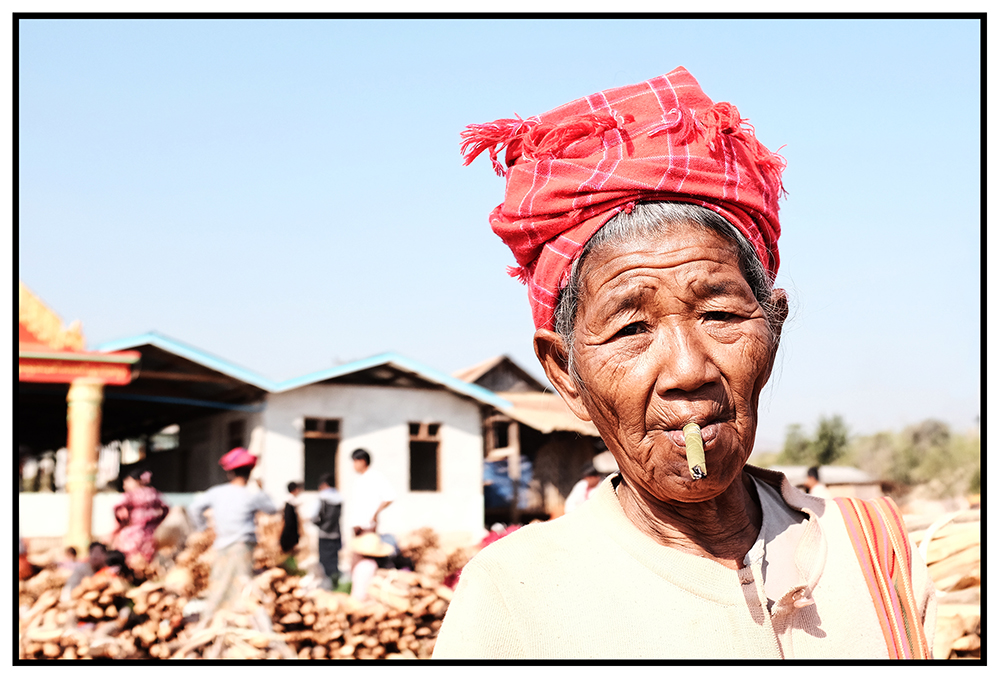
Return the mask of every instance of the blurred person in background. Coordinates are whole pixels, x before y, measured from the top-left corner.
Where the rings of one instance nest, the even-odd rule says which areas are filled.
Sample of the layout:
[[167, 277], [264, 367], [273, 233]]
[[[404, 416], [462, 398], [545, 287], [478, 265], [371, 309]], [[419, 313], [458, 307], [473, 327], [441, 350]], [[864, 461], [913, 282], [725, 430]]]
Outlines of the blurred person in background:
[[89, 577], [102, 570], [107, 564], [108, 549], [102, 542], [95, 541], [89, 544], [88, 553], [88, 558], [86, 561], [77, 563], [69, 577], [63, 589], [62, 595], [64, 599], [68, 599], [70, 591], [82, 582], [84, 578]]
[[104, 577], [109, 579], [117, 577], [120, 578], [130, 585], [136, 585], [136, 579], [135, 575], [128, 565], [126, 556], [122, 551], [116, 550], [109, 550], [106, 555], [105, 566], [95, 573], [95, 577]]
[[76, 548], [69, 545], [64, 551], [64, 559], [59, 563], [59, 567], [65, 569], [72, 571], [78, 565], [78, 554]]
[[588, 465], [584, 470], [582, 474], [582, 478], [576, 483], [567, 497], [564, 506], [564, 512], [568, 513], [574, 510], [590, 497], [592, 493], [597, 487], [604, 476], [592, 465]]
[[27, 553], [28, 552], [27, 543], [23, 538], [19, 537], [19, 580], [26, 580], [38, 573], [41, 569], [29, 561]]
[[117, 524], [111, 541], [114, 548], [124, 553], [132, 568], [141, 570], [144, 565], [152, 562], [156, 552], [155, 530], [163, 522], [169, 511], [169, 507], [162, 499], [159, 492], [151, 486], [151, 473], [147, 471], [131, 470], [123, 480], [124, 495], [114, 507], [114, 514]]
[[342, 547], [341, 525], [342, 495], [334, 486], [334, 479], [332, 474], [327, 473], [320, 476], [318, 483], [318, 495], [308, 515], [309, 520], [317, 526], [319, 535], [318, 542], [319, 561], [326, 575], [330, 580], [330, 589], [337, 590], [340, 578], [339, 563], [339, 554]]
[[300, 539], [300, 528], [298, 511], [300, 502], [299, 496], [302, 490], [302, 483], [293, 481], [287, 485], [288, 495], [285, 499], [283, 514], [283, 525], [279, 540], [280, 549], [285, 553], [292, 554]]
[[807, 475], [805, 485], [809, 494], [824, 499], [831, 499], [834, 497], [826, 485], [820, 481], [819, 470], [818, 466], [812, 466], [807, 471]]
[[365, 449], [357, 449], [352, 454], [353, 466], [358, 475], [347, 511], [351, 518], [349, 523], [355, 537], [367, 532], [377, 532], [379, 515], [395, 500], [395, 493], [388, 481], [382, 474], [371, 468], [371, 456]]
[[203, 531], [208, 527], [204, 512], [211, 508], [214, 529], [216, 537], [213, 546], [216, 554], [211, 570], [208, 599], [199, 625], [207, 625], [215, 611], [221, 606], [233, 603], [252, 576], [252, 557], [256, 539], [255, 515], [259, 512], [274, 514], [279, 511], [271, 500], [259, 487], [248, 485], [250, 477], [258, 458], [244, 448], [235, 448], [221, 458], [219, 464], [227, 473], [229, 481], [212, 487], [194, 500], [188, 509], [196, 531]]

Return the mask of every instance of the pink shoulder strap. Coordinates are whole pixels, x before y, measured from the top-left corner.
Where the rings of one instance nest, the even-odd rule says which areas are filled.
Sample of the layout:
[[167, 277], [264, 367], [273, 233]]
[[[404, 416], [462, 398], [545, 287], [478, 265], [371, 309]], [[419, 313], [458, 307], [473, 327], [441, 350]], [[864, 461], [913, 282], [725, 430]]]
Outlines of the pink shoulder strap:
[[912, 586], [910, 544], [898, 509], [893, 501], [886, 497], [875, 500], [865, 501], [852, 498], [838, 497], [834, 499], [842, 513], [873, 601], [891, 659], [930, 659], [932, 656], [925, 637]]

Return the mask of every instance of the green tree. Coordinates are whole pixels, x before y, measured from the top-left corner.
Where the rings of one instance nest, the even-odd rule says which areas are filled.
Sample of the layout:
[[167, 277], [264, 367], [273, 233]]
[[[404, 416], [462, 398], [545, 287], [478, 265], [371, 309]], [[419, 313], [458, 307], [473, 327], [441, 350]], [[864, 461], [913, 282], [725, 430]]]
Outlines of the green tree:
[[813, 457], [811, 441], [803, 432], [800, 424], [793, 424], [788, 426], [786, 432], [786, 436], [783, 448], [778, 460], [782, 464], [812, 464]]
[[929, 497], [947, 498], [969, 492], [979, 492], [980, 478], [980, 441], [977, 433], [955, 434], [944, 422], [928, 419], [916, 425], [912, 425], [897, 433], [883, 432], [870, 436], [858, 437], [852, 440], [845, 458], [877, 479], [893, 481], [904, 486], [922, 486]]
[[830, 465], [843, 456], [847, 449], [848, 439], [848, 429], [841, 416], [835, 415], [829, 418], [824, 417], [820, 420], [817, 430], [816, 437], [812, 445], [815, 463], [819, 465]]
[[851, 441], [844, 461], [848, 464], [857, 467], [876, 479], [896, 480], [892, 474], [898, 449], [897, 437], [889, 432], [880, 432], [873, 435], [857, 437]]

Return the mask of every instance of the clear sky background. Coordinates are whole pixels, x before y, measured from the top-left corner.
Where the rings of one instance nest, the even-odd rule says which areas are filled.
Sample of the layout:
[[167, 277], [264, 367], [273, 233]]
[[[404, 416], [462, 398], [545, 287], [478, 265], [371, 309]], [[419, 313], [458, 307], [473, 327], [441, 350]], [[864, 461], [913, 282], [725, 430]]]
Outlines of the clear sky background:
[[273, 379], [287, 379], [391, 350], [449, 373], [504, 353], [544, 381], [531, 347], [532, 326], [525, 288], [504, 273], [514, 258], [489, 228], [487, 214], [502, 199], [503, 185], [485, 157], [463, 168], [458, 135], [466, 124], [537, 114], [593, 92], [654, 77], [681, 65], [689, 69], [712, 99], [732, 102], [755, 127], [760, 141], [787, 158], [778, 285], [788, 290], [792, 303], [775, 374], [763, 398], [757, 450], [779, 448], [789, 423], [812, 429], [822, 415], [841, 414], [856, 435], [900, 428], [934, 416], [963, 431], [977, 426], [981, 391], [981, 51], [979, 22], [971, 20], [734, 20], [623, 19], [341, 20], [30, 20], [19, 22], [17, 78], [18, 277], [67, 322], [80, 318], [89, 348], [154, 330]]

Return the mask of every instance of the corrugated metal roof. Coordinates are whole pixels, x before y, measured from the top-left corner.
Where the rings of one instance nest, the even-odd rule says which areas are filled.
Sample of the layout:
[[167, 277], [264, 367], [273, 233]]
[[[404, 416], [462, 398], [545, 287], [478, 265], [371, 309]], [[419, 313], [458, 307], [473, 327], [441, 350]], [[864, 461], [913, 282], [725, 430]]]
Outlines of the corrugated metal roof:
[[437, 384], [451, 391], [502, 410], [511, 405], [507, 400], [482, 387], [464, 381], [438, 371], [406, 357], [391, 352], [355, 361], [336, 367], [280, 382], [275, 382], [251, 371], [234, 365], [225, 360], [155, 332], [106, 343], [98, 347], [98, 351], [117, 351], [151, 345], [271, 393], [281, 393], [307, 385], [342, 376], [381, 365], [390, 365], [402, 371], [411, 373], [428, 382]]
[[500, 410], [513, 419], [543, 433], [550, 433], [554, 431], [568, 431], [590, 436], [600, 436], [592, 422], [581, 420], [575, 416], [557, 393], [503, 392], [497, 395], [510, 402], [511, 407]]
[[503, 354], [489, 359], [473, 366], [454, 372], [452, 376], [466, 382], [473, 383], [484, 374], [499, 364], [506, 358]]
[[307, 375], [300, 378], [288, 380], [274, 385], [272, 392], [279, 393], [342, 376], [381, 365], [390, 365], [402, 371], [412, 373], [429, 382], [438, 384], [449, 390], [502, 410], [510, 405], [507, 400], [491, 391], [474, 384], [469, 383], [433, 369], [418, 362], [395, 353], [389, 352]]
[[128, 349], [136, 349], [144, 345], [153, 346], [238, 380], [254, 386], [265, 391], [273, 391], [274, 382], [252, 371], [235, 365], [228, 361], [207, 353], [201, 350], [156, 332], [150, 332], [145, 334], [115, 341], [107, 342], [97, 347], [97, 351], [106, 351], [113, 352]]
[[[819, 467], [818, 473], [820, 481], [827, 485], [860, 484], [872, 484], [879, 482], [862, 470], [854, 467], [832, 465]], [[791, 465], [785, 466], [775, 465], [768, 468], [783, 473], [793, 486], [805, 483], [809, 467], [804, 465]]]

